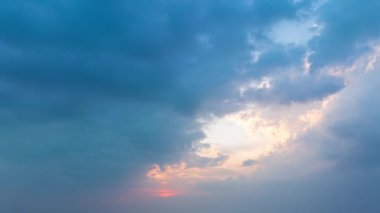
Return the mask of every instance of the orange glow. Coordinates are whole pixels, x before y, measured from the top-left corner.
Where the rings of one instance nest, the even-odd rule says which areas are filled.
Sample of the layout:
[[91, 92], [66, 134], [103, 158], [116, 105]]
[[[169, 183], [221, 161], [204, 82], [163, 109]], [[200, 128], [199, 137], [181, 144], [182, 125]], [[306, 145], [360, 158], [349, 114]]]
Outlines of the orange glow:
[[[260, 108], [260, 106], [253, 108], [248, 105], [246, 109], [220, 117], [210, 118], [210, 120], [202, 121], [202, 129], [206, 137], [195, 143], [191, 151], [176, 163], [161, 166], [157, 164], [147, 171], [146, 176], [154, 188], [153, 195], [164, 198], [178, 196], [178, 189], [183, 196], [191, 194], [197, 194], [199, 193], [193, 186], [200, 182], [217, 181], [224, 181], [240, 177], [253, 175], [258, 170], [264, 168], [268, 157], [278, 153], [290, 151], [296, 147], [295, 143], [291, 143], [310, 129], [318, 125], [323, 121], [325, 112], [328, 108], [328, 100], [326, 100], [304, 104], [294, 105], [291, 107]], [[243, 163], [248, 159], [258, 162], [251, 166], [244, 166]], [[220, 155], [228, 157], [219, 161]], [[175, 193], [167, 188], [175, 189]]]
[[169, 189], [162, 189], [158, 191], [158, 196], [162, 198], [166, 198], [178, 196], [179, 195], [175, 192]]

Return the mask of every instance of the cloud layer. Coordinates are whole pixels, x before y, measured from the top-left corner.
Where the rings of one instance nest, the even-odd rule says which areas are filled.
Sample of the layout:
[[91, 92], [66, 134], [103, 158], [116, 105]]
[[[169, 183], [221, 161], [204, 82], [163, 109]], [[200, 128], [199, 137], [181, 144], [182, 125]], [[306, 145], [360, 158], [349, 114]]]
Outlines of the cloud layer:
[[[5, 0], [0, 5], [0, 189], [0, 204], [9, 212], [139, 212], [145, 206], [115, 205], [110, 200], [114, 188], [132, 189], [154, 163], [162, 168], [176, 163], [185, 156], [189, 159], [188, 165], [194, 169], [207, 169], [221, 166], [233, 155], [219, 152], [214, 157], [193, 155], [194, 147], [207, 136], [200, 121], [214, 116], [219, 117], [245, 109], [249, 105], [255, 105], [257, 110], [282, 109], [277, 115], [290, 115], [292, 110], [322, 102], [338, 93], [340, 98], [334, 104], [335, 108], [326, 114], [325, 128], [314, 130], [302, 137], [303, 140], [317, 140], [314, 146], [305, 145], [321, 154], [323, 160], [338, 162], [338, 168], [369, 168], [370, 172], [357, 175], [345, 170], [350, 177], [333, 189], [333, 195], [340, 196], [342, 188], [355, 184], [346, 190], [350, 195], [356, 187], [361, 190], [378, 185], [378, 180], [355, 186], [356, 179], [365, 181], [370, 174], [377, 176], [379, 162], [377, 124], [379, 100], [372, 94], [377, 88], [378, 82], [376, 60], [372, 60], [373, 72], [350, 82], [364, 72], [357, 70], [352, 73], [344, 71], [360, 58], [373, 51], [380, 33], [380, 3], [374, 0], [364, 3], [358, 0], [301, 1], [239, 0], [199, 0], [189, 1], [167, 0], [96, 1], [86, 0], [49, 1]], [[306, 211], [307, 199], [313, 200], [319, 195], [327, 195], [329, 191], [318, 191], [318, 186], [328, 187], [342, 180], [333, 170], [330, 175], [322, 174], [308, 176], [300, 181], [265, 182], [266, 189], [248, 181], [247, 186], [255, 188], [267, 199], [280, 203], [279, 207], [288, 208], [298, 199], [302, 200], [298, 210]], [[286, 212], [279, 208], [270, 208], [265, 201], [257, 207], [249, 205], [248, 197], [261, 198], [248, 190], [238, 190], [234, 207], [241, 212], [263, 211], [268, 212]], [[207, 184], [200, 186], [209, 191], [226, 192], [242, 179]], [[313, 208], [317, 212], [335, 212], [342, 209], [340, 202], [352, 201], [354, 196], [328, 204], [326, 208]], [[179, 205], [151, 201], [161, 212], [177, 212]], [[262, 164], [253, 159], [245, 157], [238, 166], [248, 169]], [[374, 206], [366, 212], [378, 209], [372, 201], [377, 194], [372, 190], [368, 195], [368, 201], [360, 202], [355, 211], [364, 204]], [[224, 212], [226, 208], [203, 203], [208, 212]], [[215, 203], [231, 199], [228, 195], [213, 197]], [[284, 200], [294, 186], [299, 194]], [[276, 184], [288, 190], [276, 194]], [[185, 206], [197, 201], [184, 199]], [[312, 205], [322, 205], [320, 200]], [[291, 33], [298, 33], [294, 39]]]

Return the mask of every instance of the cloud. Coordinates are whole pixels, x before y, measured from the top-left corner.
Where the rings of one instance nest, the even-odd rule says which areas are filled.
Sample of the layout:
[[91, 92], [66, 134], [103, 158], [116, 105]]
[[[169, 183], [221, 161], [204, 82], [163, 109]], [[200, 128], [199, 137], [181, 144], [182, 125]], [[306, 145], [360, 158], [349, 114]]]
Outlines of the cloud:
[[367, 1], [364, 5], [361, 1], [355, 0], [347, 0], [345, 1], [328, 1], [319, 8], [318, 16], [323, 26], [320, 36], [314, 38], [311, 42], [311, 46], [314, 53], [311, 58], [313, 62], [312, 69], [317, 70], [322, 67], [338, 65], [342, 63], [351, 63], [363, 53], [368, 52], [371, 46], [371, 42], [378, 40], [380, 33], [380, 29], [379, 25], [375, 24], [380, 18], [380, 17], [377, 11], [380, 9], [380, 3], [375, 0]]
[[251, 166], [255, 164], [256, 162], [254, 160], [248, 159], [244, 161], [243, 160], [242, 166]]
[[305, 102], [322, 99], [341, 90], [344, 86], [344, 82], [342, 78], [325, 74], [319, 74], [318, 76], [311, 74], [306, 74], [300, 73], [300, 74], [289, 72], [285, 72], [269, 79], [268, 86], [264, 88], [252, 87], [243, 92], [244, 99], [253, 100], [257, 102], [262, 102], [268, 104], [272, 103], [277, 104], [288, 104], [300, 102]]
[[[214, 101], [219, 104], [232, 93], [236, 83], [245, 79], [244, 75], [236, 70], [240, 67], [250, 63], [250, 52], [253, 48], [247, 37], [254, 31], [260, 34], [280, 19], [295, 17], [300, 6], [284, 0], [276, 4], [267, 0], [256, 1], [252, 4], [244, 0], [238, 1], [114, 1], [110, 2], [82, 0], [78, 1], [11, 1], [5, 0], [0, 8], [0, 104], [0, 151], [0, 185], [7, 188], [10, 194], [0, 193], [0, 203], [17, 212], [41, 212], [71, 203], [73, 207], [61, 211], [78, 212], [91, 209], [80, 204], [88, 199], [94, 202], [107, 186], [133, 182], [149, 165], [170, 163], [190, 149], [192, 143], [203, 136], [195, 119], [203, 105]], [[217, 164], [226, 157], [222, 156], [217, 159], [205, 159], [207, 164]], [[261, 76], [264, 69], [253, 76]], [[76, 203], [72, 197], [81, 198]]]
[[[246, 5], [246, 1], [238, 1], [233, 3], [208, 1], [179, 2], [175, 1], [134, 1], [130, 2], [116, 1], [107, 3], [94, 1], [67, 1], [66, 3], [52, 2], [45, 4], [41, 2], [12, 1], [7, 8], [2, 8], [1, 41], [9, 50], [2, 54], [7, 56], [1, 60], [1, 78], [13, 85], [13, 89], [22, 93], [36, 93], [41, 96], [54, 96], [39, 105], [60, 105], [67, 103], [65, 109], [79, 111], [81, 105], [106, 97], [151, 102], [161, 102], [182, 111], [194, 111], [203, 99], [214, 95], [236, 76], [235, 69], [237, 65], [243, 64], [250, 48], [247, 44], [246, 38], [250, 29], [261, 29], [283, 17], [295, 16], [296, 7], [290, 3], [273, 4], [268, 1], [259, 1], [251, 6]], [[199, 38], [203, 35], [207, 36], [209, 45], [205, 45]], [[21, 104], [22, 100], [14, 100], [15, 104]], [[54, 100], [56, 96], [63, 96], [60, 100]], [[63, 109], [57, 109], [58, 113]]]
[[46, 202], [51, 203], [45, 208], [56, 208], [60, 206], [73, 205], [70, 210], [77, 211], [92, 209], [91, 206], [81, 207], [81, 202], [100, 202], [99, 200], [109, 200], [111, 195], [106, 189], [115, 185], [125, 186], [125, 190], [131, 187], [135, 180], [143, 177], [150, 164], [155, 163], [173, 162], [181, 157], [181, 153], [202, 137], [202, 133], [197, 130], [197, 125], [190, 118], [172, 111], [167, 111], [157, 106], [148, 106], [134, 103], [130, 105], [120, 103], [113, 107], [94, 107], [94, 114], [86, 116], [76, 120], [62, 120], [31, 124], [18, 124], [1, 127], [1, 148], [0, 186], [5, 190], [0, 197], [0, 203], [8, 209], [21, 212], [27, 209], [38, 212], [43, 210]]
[[204, 156], [194, 155], [190, 156], [187, 165], [190, 168], [195, 167], [199, 168], [208, 167], [214, 167], [218, 166], [222, 164], [227, 160], [229, 156], [225, 154], [221, 153], [218, 153], [216, 157], [202, 157]]
[[[378, 18], [379, 5], [375, 0], [364, 3], [357, 1], [329, 1], [319, 9], [311, 10], [312, 1], [284, 1], [256, 0], [221, 1], [203, 0], [186, 1], [168, 0], [98, 1], [84, 0], [50, 1], [4, 0], [0, 7], [0, 186], [0, 205], [13, 212], [106, 212], [123, 212], [125, 207], [108, 206], [111, 192], [106, 190], [125, 184], [127, 189], [148, 170], [149, 165], [156, 164], [162, 169], [187, 155], [194, 143], [201, 140], [204, 135], [197, 118], [214, 113], [225, 114], [252, 102], [264, 105], [312, 102], [336, 93], [345, 86], [343, 78], [334, 76], [322, 69], [334, 65], [346, 65], [370, 48], [367, 44], [379, 37], [379, 28], [371, 23]], [[378, 135], [366, 126], [376, 126], [375, 118], [378, 114], [367, 115], [371, 110], [376, 112], [376, 99], [362, 99], [365, 107], [359, 117], [338, 117], [329, 127], [338, 138], [348, 138], [356, 149], [346, 158], [360, 164], [377, 164], [376, 139]], [[310, 12], [322, 22], [323, 28], [317, 36], [310, 35], [308, 30], [295, 42], [287, 37], [278, 38], [283, 30], [289, 31], [295, 26], [280, 23], [304, 23], [310, 19], [303, 11]], [[206, 168], [218, 166], [230, 158], [230, 154], [219, 153], [216, 157], [193, 158], [192, 166]], [[240, 98], [239, 87], [265, 77], [270, 80], [270, 88], [258, 89], [250, 88]], [[304, 61], [307, 55], [312, 71], [305, 74]], [[249, 202], [243, 199], [235, 202], [237, 209], [242, 209], [240, 205]], [[275, 190], [269, 190], [267, 198], [277, 195]], [[277, 32], [275, 38], [269, 36], [270, 32]], [[246, 165], [253, 163], [244, 157]], [[342, 109], [353, 112], [357, 109]], [[264, 210], [270, 208], [264, 203]], [[354, 126], [359, 122], [360, 128]]]
[[[329, 133], [332, 137], [332, 141], [334, 149], [330, 152], [336, 153], [332, 156], [343, 166], [349, 168], [356, 168], [360, 169], [380, 166], [379, 150], [380, 146], [380, 136], [377, 130], [378, 126], [379, 108], [380, 102], [379, 98], [373, 92], [378, 90], [380, 79], [379, 70], [379, 63], [377, 63], [373, 70], [365, 74], [351, 78], [348, 88], [336, 99], [337, 105], [328, 113], [329, 119], [325, 125]], [[364, 66], [357, 68], [363, 72]]]

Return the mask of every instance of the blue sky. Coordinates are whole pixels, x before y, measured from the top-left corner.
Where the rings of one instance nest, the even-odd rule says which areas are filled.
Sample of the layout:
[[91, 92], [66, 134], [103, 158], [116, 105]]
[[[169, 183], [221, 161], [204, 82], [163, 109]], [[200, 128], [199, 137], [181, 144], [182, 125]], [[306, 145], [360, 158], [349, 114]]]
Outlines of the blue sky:
[[6, 213], [64, 213], [68, 212], [149, 213], [203, 212], [208, 213], [247, 212], [321, 212], [374, 213], [380, 211], [380, 137], [379, 133], [380, 101], [377, 92], [380, 88], [380, 42], [380, 2], [376, 0], [361, 1], [357, 0], [129, 0], [100, 1], [96, 0], [3, 0], [0, 5], [0, 211]]

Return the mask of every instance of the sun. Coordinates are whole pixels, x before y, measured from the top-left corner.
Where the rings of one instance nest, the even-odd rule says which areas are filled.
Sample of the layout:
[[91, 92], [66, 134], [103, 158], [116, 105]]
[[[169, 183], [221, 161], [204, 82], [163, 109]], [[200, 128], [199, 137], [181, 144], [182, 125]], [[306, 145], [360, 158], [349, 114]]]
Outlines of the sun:
[[165, 198], [175, 197], [178, 196], [178, 193], [172, 190], [168, 189], [159, 189], [157, 193], [158, 197]]

